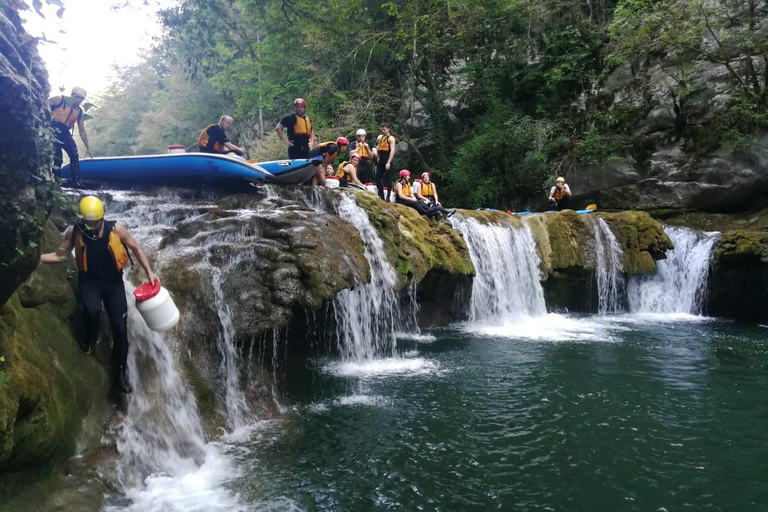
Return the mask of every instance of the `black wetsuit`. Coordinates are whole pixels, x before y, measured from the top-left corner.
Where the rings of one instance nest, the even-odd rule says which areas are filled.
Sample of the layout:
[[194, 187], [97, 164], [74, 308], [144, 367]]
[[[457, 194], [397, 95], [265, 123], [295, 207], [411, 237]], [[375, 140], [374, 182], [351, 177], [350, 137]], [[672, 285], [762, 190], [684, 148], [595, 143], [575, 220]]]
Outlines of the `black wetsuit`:
[[62, 122], [53, 121], [52, 126], [54, 133], [54, 175], [59, 179], [61, 175], [61, 169], [63, 162], [63, 150], [67, 153], [70, 159], [70, 166], [72, 183], [79, 185], [79, 156], [77, 146], [68, 126]]
[[[289, 159], [308, 159], [310, 155], [309, 145], [310, 141], [311, 123], [306, 116], [298, 116], [298, 114], [291, 114], [284, 117], [280, 122], [287, 130], [287, 136], [288, 140], [293, 142], [293, 146], [288, 148], [288, 153]], [[305, 131], [308, 133], [296, 133], [296, 127], [299, 122], [299, 118], [301, 118], [300, 131]]]

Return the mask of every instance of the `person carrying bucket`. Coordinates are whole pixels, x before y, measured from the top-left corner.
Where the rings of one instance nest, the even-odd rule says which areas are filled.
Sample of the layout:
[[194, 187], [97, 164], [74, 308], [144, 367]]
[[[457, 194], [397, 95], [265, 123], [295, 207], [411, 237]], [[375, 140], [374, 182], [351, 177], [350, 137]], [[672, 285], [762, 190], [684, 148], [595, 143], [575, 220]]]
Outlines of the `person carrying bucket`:
[[95, 196], [86, 196], [79, 203], [78, 220], [66, 230], [65, 239], [54, 252], [41, 255], [40, 262], [49, 264], [62, 263], [74, 247], [78, 270], [79, 298], [83, 306], [86, 337], [80, 346], [86, 354], [91, 354], [97, 339], [103, 303], [110, 321], [113, 337], [113, 385], [120, 392], [129, 394], [132, 390], [127, 370], [128, 343], [127, 334], [127, 306], [122, 271], [130, 259], [127, 249], [131, 250], [146, 273], [149, 282], [159, 284], [159, 278], [155, 275], [143, 250], [128, 230], [118, 222], [105, 220], [103, 203]]

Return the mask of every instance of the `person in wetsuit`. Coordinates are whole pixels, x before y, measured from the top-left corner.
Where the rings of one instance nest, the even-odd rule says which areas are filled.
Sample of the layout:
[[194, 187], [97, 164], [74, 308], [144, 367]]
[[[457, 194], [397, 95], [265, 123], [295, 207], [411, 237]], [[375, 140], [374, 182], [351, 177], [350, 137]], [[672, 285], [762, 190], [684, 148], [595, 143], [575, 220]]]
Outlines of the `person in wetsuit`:
[[325, 185], [325, 174], [324, 170], [329, 165], [342, 153], [348, 149], [349, 141], [344, 137], [338, 137], [335, 142], [331, 141], [325, 142], [310, 150], [309, 155], [309, 159], [318, 156], [323, 156], [322, 162], [318, 168], [315, 175], [311, 180], [311, 185]]
[[[395, 153], [395, 148], [396, 142], [394, 136], [390, 135], [391, 124], [386, 122], [381, 124], [381, 135], [378, 140], [377, 149], [377, 169], [375, 177], [379, 197], [383, 200], [389, 202], [392, 188], [389, 179], [389, 172]], [[384, 191], [387, 186], [387, 193], [385, 198]]]
[[440, 213], [437, 208], [413, 197], [410, 181], [410, 171], [404, 169], [399, 172], [400, 179], [395, 184], [395, 201], [400, 204], [416, 209], [422, 215], [434, 218], [438, 217]]
[[53, 173], [59, 179], [63, 160], [63, 152], [66, 152], [70, 160], [71, 184], [77, 187], [81, 186], [79, 179], [79, 156], [77, 147], [71, 133], [76, 123], [81, 138], [85, 146], [87, 156], [93, 157], [93, 152], [89, 144], [87, 133], [84, 126], [82, 104], [88, 94], [82, 87], [74, 87], [71, 92], [71, 96], [56, 96], [49, 99], [52, 117], [51, 125], [54, 132], [54, 162]]
[[[275, 130], [282, 143], [288, 148], [288, 159], [305, 159], [309, 158], [310, 149], [315, 143], [315, 137], [311, 121], [305, 114], [307, 105], [306, 101], [301, 98], [297, 98], [294, 102], [295, 114], [287, 115], [276, 125]], [[283, 128], [287, 129], [288, 134], [287, 139], [283, 133]]]
[[54, 252], [41, 255], [40, 263], [62, 263], [74, 247], [78, 270], [79, 298], [83, 307], [86, 336], [81, 345], [84, 352], [91, 354], [97, 341], [103, 303], [110, 321], [113, 335], [113, 385], [119, 392], [128, 393], [133, 391], [127, 371], [128, 342], [127, 333], [127, 304], [122, 271], [130, 259], [127, 248], [133, 252], [151, 282], [160, 282], [153, 272], [145, 253], [128, 230], [117, 222], [104, 220], [104, 204], [95, 196], [86, 196], [79, 203], [79, 220], [67, 229], [64, 240]]
[[218, 125], [209, 125], [204, 128], [198, 139], [198, 147], [200, 152], [216, 154], [225, 154], [232, 152], [240, 156], [244, 155], [245, 151], [241, 148], [231, 143], [225, 133], [231, 130], [233, 123], [233, 117], [225, 115], [221, 117]]

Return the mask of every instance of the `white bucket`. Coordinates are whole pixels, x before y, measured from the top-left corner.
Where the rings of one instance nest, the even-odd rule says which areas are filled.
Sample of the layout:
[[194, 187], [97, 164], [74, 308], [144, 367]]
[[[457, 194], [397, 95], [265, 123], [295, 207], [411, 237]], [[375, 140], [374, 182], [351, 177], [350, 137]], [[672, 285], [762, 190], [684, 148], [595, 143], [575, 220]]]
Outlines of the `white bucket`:
[[179, 312], [166, 288], [161, 287], [159, 293], [149, 299], [142, 301], [136, 301], [136, 307], [149, 328], [154, 331], [159, 332], [164, 332], [170, 329], [176, 325], [180, 318]]
[[373, 193], [377, 193], [378, 191], [377, 187], [375, 183], [365, 183], [365, 186], [367, 190], [373, 192]]
[[177, 145], [172, 145], [167, 147], [167, 154], [185, 153], [185, 146]]
[[339, 178], [338, 178], [334, 176], [326, 176], [325, 186], [329, 188], [339, 188], [340, 186]]

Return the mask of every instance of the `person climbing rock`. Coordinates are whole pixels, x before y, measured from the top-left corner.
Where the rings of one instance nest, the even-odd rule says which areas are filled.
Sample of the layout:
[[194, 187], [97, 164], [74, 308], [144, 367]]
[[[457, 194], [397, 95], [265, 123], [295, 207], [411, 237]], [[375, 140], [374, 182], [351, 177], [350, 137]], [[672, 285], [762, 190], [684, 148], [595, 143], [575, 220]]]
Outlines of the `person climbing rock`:
[[236, 146], [230, 142], [226, 134], [233, 126], [233, 117], [225, 115], [220, 118], [218, 125], [209, 125], [204, 128], [199, 137], [197, 142], [200, 152], [218, 154], [226, 154], [230, 152], [234, 152], [238, 155], [243, 156], [245, 152], [243, 149]]
[[87, 133], [85, 129], [81, 105], [87, 96], [87, 92], [82, 87], [72, 87], [71, 96], [55, 96], [48, 99], [52, 114], [52, 120], [51, 125], [54, 132], [54, 162], [53, 172], [56, 177], [60, 179], [63, 160], [63, 150], [70, 158], [71, 184], [77, 187], [81, 186], [79, 179], [79, 154], [72, 133], [75, 123], [78, 127], [78, 131], [86, 149], [86, 156], [93, 157], [93, 152], [89, 144]]
[[361, 128], [356, 131], [356, 140], [351, 143], [349, 147], [350, 153], [355, 152], [360, 156], [360, 161], [358, 165], [358, 176], [362, 182], [368, 182], [373, 181], [373, 165], [374, 153], [370, 146], [365, 141], [367, 135], [365, 130]]
[[456, 210], [448, 210], [442, 206], [438, 199], [436, 186], [431, 181], [431, 177], [429, 172], [424, 172], [421, 176], [422, 180], [419, 188], [414, 191], [417, 199], [424, 201], [428, 204], [435, 207], [441, 213], [447, 217], [450, 217], [456, 213]]
[[114, 221], [104, 220], [104, 204], [95, 196], [86, 196], [79, 203], [78, 220], [66, 230], [65, 238], [55, 252], [41, 255], [40, 263], [61, 263], [74, 247], [78, 270], [79, 298], [83, 306], [86, 336], [81, 345], [84, 352], [90, 355], [97, 341], [103, 303], [110, 321], [113, 337], [113, 385], [121, 393], [131, 393], [132, 389], [127, 369], [128, 342], [127, 335], [127, 304], [122, 271], [130, 259], [127, 248], [133, 252], [146, 274], [149, 281], [159, 283], [142, 248], [124, 226]]
[[334, 159], [347, 149], [349, 142], [345, 137], [339, 137], [334, 141], [325, 142], [310, 150], [309, 154], [309, 158], [318, 156], [322, 156], [323, 160], [311, 182], [312, 185], [325, 185], [325, 176], [324, 169], [333, 162]]
[[[391, 164], [395, 154], [395, 137], [390, 134], [391, 125], [387, 122], [381, 123], [381, 136], [378, 140], [377, 149], [377, 169], [375, 179], [378, 190], [378, 194], [381, 199], [389, 202], [392, 187], [390, 185], [389, 177], [388, 173], [391, 167]], [[388, 188], [386, 197], [384, 196], [384, 187]]]
[[565, 179], [562, 177], [558, 177], [556, 181], [556, 185], [551, 188], [549, 196], [549, 200], [551, 207], [558, 211], [562, 210], [568, 207], [571, 195], [570, 187], [565, 183]]
[[395, 201], [400, 204], [416, 209], [421, 215], [425, 215], [429, 217], [436, 218], [441, 214], [435, 207], [413, 197], [412, 192], [412, 188], [410, 182], [410, 171], [404, 169], [399, 172], [400, 179], [395, 184]]
[[[297, 98], [294, 102], [295, 113], [287, 115], [276, 125], [275, 130], [283, 144], [288, 148], [288, 159], [305, 159], [309, 158], [310, 148], [315, 144], [315, 136], [310, 119], [305, 115], [307, 104], [305, 100], [301, 98]], [[287, 139], [283, 132], [283, 128], [287, 129], [288, 134]]]
[[358, 167], [361, 159], [358, 153], [351, 153], [349, 162], [345, 161], [341, 163], [337, 172], [336, 175], [340, 180], [340, 187], [346, 187], [351, 186], [354, 188], [365, 189], [364, 185], [358, 178]]

